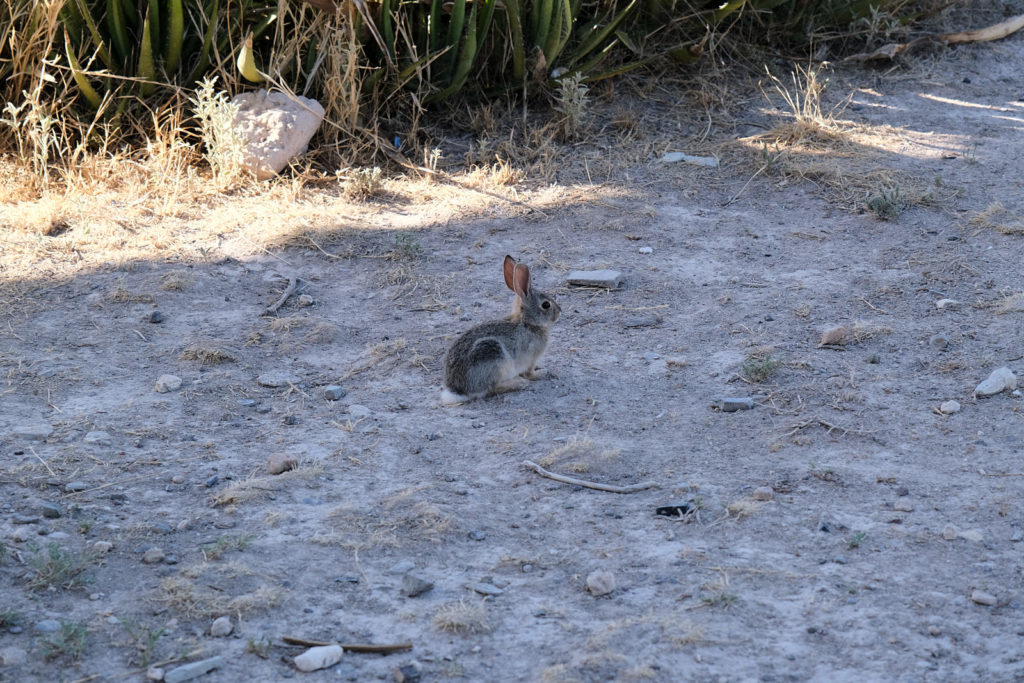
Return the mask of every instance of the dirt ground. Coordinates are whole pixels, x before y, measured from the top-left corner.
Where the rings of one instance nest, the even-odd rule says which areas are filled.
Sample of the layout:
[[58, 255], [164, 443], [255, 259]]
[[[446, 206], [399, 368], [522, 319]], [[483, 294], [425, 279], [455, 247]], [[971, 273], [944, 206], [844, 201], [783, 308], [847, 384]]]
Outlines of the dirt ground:
[[[35, 205], [5, 204], [0, 327], [0, 620], [0, 681], [144, 680], [146, 667], [223, 656], [202, 681], [391, 680], [397, 668], [423, 680], [1024, 681], [1024, 400], [1008, 391], [977, 399], [973, 389], [999, 366], [1023, 375], [1024, 33], [998, 42], [924, 50], [891, 66], [837, 66], [822, 97], [825, 112], [852, 96], [830, 125], [777, 143], [758, 136], [793, 119], [776, 92], [737, 87], [726, 104], [666, 86], [597, 88], [592, 136], [559, 149], [546, 182], [390, 181], [384, 194], [359, 203], [330, 187], [241, 192], [168, 211], [150, 197], [74, 213], [49, 237], [15, 227]], [[507, 252], [532, 265], [537, 286], [556, 295], [563, 311], [541, 363], [549, 374], [520, 391], [451, 408], [439, 405], [443, 351], [463, 329], [511, 310], [500, 261]], [[411, 643], [413, 649], [386, 655], [348, 652], [339, 664], [315, 673], [297, 673], [283, 636], [342, 643]], [[590, 482], [656, 485], [624, 495], [555, 482], [524, 467], [525, 459]], [[616, 291], [569, 287], [569, 270], [621, 269], [626, 283]], [[675, 151], [719, 158], [718, 167], [657, 161]], [[299, 291], [271, 315], [261, 314], [284, 291], [285, 277], [299, 277]], [[754, 409], [724, 413], [713, 406], [726, 397], [754, 398]], [[266, 473], [272, 454], [295, 457], [298, 467], [277, 476]], [[462, 158], [469, 136], [442, 142], [446, 158]], [[212, 621], [225, 614], [234, 622], [231, 636], [211, 636]], [[161, 394], [153, 387], [167, 373], [181, 379], [181, 387]], [[658, 516], [657, 507], [684, 505], [684, 516]], [[408, 593], [416, 577], [434, 586], [416, 597]], [[609, 594], [596, 593], [603, 571], [615, 582]], [[837, 325], [847, 329], [826, 345], [821, 335]], [[962, 406], [952, 415], [937, 410], [950, 399]], [[771, 65], [787, 83], [789, 66]]]

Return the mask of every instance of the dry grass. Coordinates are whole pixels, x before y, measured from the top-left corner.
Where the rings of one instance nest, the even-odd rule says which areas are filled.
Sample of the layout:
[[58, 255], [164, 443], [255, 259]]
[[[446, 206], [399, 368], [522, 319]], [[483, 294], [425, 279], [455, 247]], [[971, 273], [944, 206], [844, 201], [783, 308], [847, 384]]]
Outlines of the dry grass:
[[581, 438], [577, 436], [572, 436], [563, 445], [554, 449], [548, 454], [540, 459], [538, 463], [547, 468], [556, 467], [570, 472], [583, 473], [592, 471], [595, 467], [599, 468], [617, 459], [621, 453], [620, 449], [608, 448], [598, 445], [594, 440], [587, 437]]
[[161, 583], [159, 593], [156, 598], [157, 602], [177, 611], [187, 618], [212, 618], [227, 614], [240, 618], [242, 615], [269, 610], [281, 604], [285, 597], [286, 589], [260, 584], [248, 591], [232, 595], [233, 590], [237, 590], [239, 573], [235, 571], [229, 576], [221, 576], [219, 572], [204, 572], [201, 580], [190, 580], [181, 576], [167, 577]]
[[1006, 208], [999, 202], [993, 202], [982, 211], [976, 213], [970, 217], [969, 223], [976, 228], [994, 230], [1007, 235], [1024, 235], [1024, 221], [1019, 214]]
[[727, 512], [732, 516], [738, 519], [746, 518], [755, 514], [763, 507], [764, 502], [745, 497], [735, 501], [727, 506]]
[[324, 472], [323, 464], [319, 462], [300, 461], [299, 466], [277, 475], [254, 475], [246, 479], [234, 482], [219, 493], [214, 496], [214, 505], [219, 506], [232, 506], [244, 503], [267, 500], [271, 494], [295, 488], [300, 482], [309, 482], [313, 480]]
[[997, 315], [1004, 315], [1009, 313], [1024, 312], [1024, 292], [1015, 292], [1003, 296], [1000, 300], [995, 303], [994, 310]]
[[195, 282], [196, 278], [190, 271], [181, 269], [170, 271], [162, 275], [160, 287], [166, 291], [183, 291]]
[[453, 528], [453, 519], [436, 505], [424, 499], [422, 495], [427, 487], [410, 487], [394, 494], [382, 502], [375, 511], [348, 505], [341, 506], [329, 512], [327, 519], [336, 529], [335, 533], [318, 535], [314, 540], [326, 544], [336, 544], [357, 550], [376, 547], [399, 547], [422, 542], [434, 543]]
[[483, 603], [478, 601], [470, 602], [461, 601], [441, 606], [433, 618], [434, 625], [442, 631], [466, 635], [488, 633], [491, 629], [488, 623], [486, 609]]
[[199, 361], [202, 365], [212, 365], [229, 362], [235, 362], [236, 358], [235, 354], [217, 345], [199, 343], [190, 346], [183, 350], [179, 357], [183, 360]]

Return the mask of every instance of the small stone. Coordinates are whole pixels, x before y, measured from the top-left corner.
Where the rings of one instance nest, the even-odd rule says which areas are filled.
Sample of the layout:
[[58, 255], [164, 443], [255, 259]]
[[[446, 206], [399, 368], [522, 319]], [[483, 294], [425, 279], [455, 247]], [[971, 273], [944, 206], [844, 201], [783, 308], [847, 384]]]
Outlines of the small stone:
[[992, 594], [976, 589], [971, 592], [970, 600], [978, 604], [988, 606], [993, 606], [997, 604], [997, 598]]
[[256, 410], [257, 413], [262, 414], [269, 414], [272, 410], [271, 406], [264, 405], [260, 405]]
[[34, 524], [40, 522], [40, 517], [33, 515], [26, 515], [15, 513], [12, 517], [13, 524], [18, 525]]
[[946, 540], [951, 541], [956, 539], [959, 535], [959, 530], [955, 526], [951, 525], [947, 525], [942, 532], [942, 537]]
[[310, 672], [332, 666], [340, 661], [343, 656], [343, 651], [341, 645], [333, 644], [333, 645], [313, 647], [307, 650], [294, 658], [296, 668], [303, 672]]
[[1017, 379], [1015, 375], [1009, 368], [1004, 366], [997, 369], [992, 372], [989, 377], [977, 386], [974, 393], [978, 397], [986, 397], [994, 395], [1006, 390], [1012, 390], [1016, 388], [1017, 384]]
[[239, 406], [246, 407], [255, 407], [257, 404], [257, 400], [249, 398], [245, 398], [243, 399], [239, 399], [235, 401]]
[[164, 669], [159, 667], [149, 667], [146, 672], [146, 676], [148, 680], [155, 681], [163, 681], [165, 676]]
[[852, 338], [852, 334], [849, 328], [841, 325], [829, 329], [824, 332], [819, 343], [820, 346], [835, 346], [847, 344]]
[[472, 540], [477, 541], [481, 541], [485, 540], [487, 536], [486, 532], [482, 529], [474, 529], [468, 533], [468, 537]]
[[74, 481], [66, 484], [64, 488], [66, 492], [73, 493], [85, 491], [89, 487], [86, 483], [78, 481]]
[[[71, 535], [66, 532], [60, 531], [54, 531], [48, 534], [48, 540], [56, 541], [69, 539]], [[44, 531], [40, 528], [40, 532]]]
[[433, 583], [422, 578], [410, 572], [404, 575], [402, 580], [401, 593], [407, 597], [416, 597], [430, 590], [434, 587]]
[[722, 412], [735, 412], [743, 410], [751, 410], [755, 405], [753, 398], [745, 397], [747, 398], [723, 398], [716, 402], [715, 406]]
[[185, 480], [185, 479], [184, 475], [178, 474], [177, 474], [173, 476], [171, 480], [173, 484], [182, 484]]
[[163, 322], [164, 316], [162, 312], [158, 310], [152, 310], [144, 319], [148, 322], [154, 324], [158, 324]]
[[292, 415], [285, 415], [282, 420], [283, 424], [291, 426], [298, 424], [298, 420], [296, 416]]
[[60, 518], [62, 515], [62, 508], [57, 504], [50, 502], [45, 502], [40, 505], [40, 510], [43, 517], [53, 519]]
[[27, 526], [20, 526], [14, 530], [14, 531], [11, 535], [12, 540], [19, 543], [28, 541], [38, 534], [33, 527]]
[[8, 632], [15, 635], [22, 633], [25, 630], [21, 626], [16, 625], [8, 627]]
[[348, 406], [348, 414], [357, 419], [366, 418], [370, 416], [372, 412], [368, 407], [358, 404], [352, 404]]
[[1010, 542], [1019, 542], [1024, 541], [1024, 531], [1019, 529], [1014, 532], [1010, 538]]
[[211, 488], [215, 486], [219, 483], [219, 475], [214, 474], [207, 479], [204, 483], [207, 488]]
[[982, 533], [976, 529], [974, 530], [967, 530], [959, 532], [959, 537], [969, 541], [976, 542], [982, 542], [984, 537]]
[[769, 501], [773, 499], [774, 490], [768, 486], [762, 486], [754, 489], [751, 495], [752, 500], [765, 501]]
[[274, 475], [280, 474], [286, 471], [294, 469], [298, 466], [298, 460], [296, 457], [282, 453], [275, 453], [268, 457], [267, 469], [268, 473]]
[[915, 509], [913, 507], [910, 503], [904, 502], [898, 502], [893, 505], [893, 510], [901, 512], [911, 512]]
[[623, 284], [623, 275], [620, 271], [612, 270], [594, 270], [592, 271], [572, 271], [567, 276], [567, 282], [569, 285], [586, 287], [600, 287], [612, 290], [617, 289]]
[[959, 310], [961, 303], [955, 299], [943, 298], [936, 301], [935, 305], [938, 310]]
[[660, 355], [654, 352], [646, 352], [643, 357], [646, 361], [651, 362], [660, 359]]
[[1021, 398], [1024, 394], [1019, 390], [1015, 390], [1011, 392], [1011, 396], [1015, 397], [1016, 398]]
[[532, 571], [533, 569], [533, 565], [528, 563], [522, 565], [521, 570], [524, 573], [528, 573]]
[[338, 385], [329, 385], [323, 388], [323, 394], [326, 399], [332, 401], [337, 401], [346, 395], [346, 390], [342, 387]]
[[929, 342], [932, 347], [941, 350], [947, 349], [949, 342], [948, 337], [942, 333], [931, 335]]
[[157, 547], [153, 547], [144, 552], [142, 558], [142, 562], [146, 564], [157, 564], [163, 561], [165, 557], [163, 550]]
[[403, 560], [396, 563], [396, 564], [389, 568], [388, 572], [391, 574], [405, 574], [415, 568], [415, 562], [408, 560]]
[[225, 662], [221, 656], [216, 656], [210, 658], [183, 665], [166, 672], [163, 679], [165, 683], [179, 683], [199, 677], [213, 670], [224, 666]]
[[396, 683], [416, 683], [421, 680], [422, 668], [418, 662], [414, 661], [397, 668], [393, 672], [393, 677]]
[[928, 634], [934, 637], [938, 636], [942, 634], [941, 628], [936, 625], [929, 625], [928, 629]]
[[56, 633], [61, 629], [61, 625], [60, 621], [53, 619], [46, 619], [38, 622], [34, 625], [33, 630], [37, 633]]
[[504, 591], [491, 583], [483, 582], [478, 582], [469, 585], [470, 589], [482, 595], [489, 596], [500, 596]]
[[54, 428], [50, 425], [45, 423], [36, 423], [32, 424], [23, 424], [15, 426], [10, 433], [11, 437], [22, 439], [40, 441], [44, 440], [52, 434]]
[[947, 400], [940, 404], [939, 408], [939, 412], [945, 415], [953, 414], [960, 411], [961, 407], [960, 403], [954, 400]]
[[644, 255], [649, 255], [653, 253], [653, 248], [649, 246], [643, 246], [638, 249], [638, 253]]
[[23, 649], [12, 646], [0, 649], [0, 666], [15, 666], [24, 664], [27, 660], [27, 652]]
[[257, 381], [260, 385], [272, 388], [277, 388], [300, 383], [300, 379], [292, 373], [282, 370], [275, 370], [260, 374], [257, 378]]
[[210, 628], [210, 634], [214, 637], [224, 637], [231, 634], [234, 626], [229, 616], [224, 615], [214, 620]]
[[170, 374], [165, 374], [160, 376], [157, 380], [154, 388], [157, 393], [166, 393], [178, 390], [182, 384], [182, 380], [177, 376]]
[[110, 445], [112, 441], [111, 436], [107, 431], [91, 431], [85, 434], [83, 441], [87, 444], [106, 446]]
[[603, 596], [610, 593], [615, 590], [615, 579], [611, 572], [603, 570], [598, 570], [589, 574], [586, 579], [586, 588], [589, 593], [595, 597]]
[[298, 296], [297, 301], [299, 307], [309, 307], [314, 305], [315, 301], [313, 297], [307, 294], [302, 294]]
[[899, 486], [896, 490], [896, 495], [900, 497], [909, 496], [909, 489], [905, 486]]

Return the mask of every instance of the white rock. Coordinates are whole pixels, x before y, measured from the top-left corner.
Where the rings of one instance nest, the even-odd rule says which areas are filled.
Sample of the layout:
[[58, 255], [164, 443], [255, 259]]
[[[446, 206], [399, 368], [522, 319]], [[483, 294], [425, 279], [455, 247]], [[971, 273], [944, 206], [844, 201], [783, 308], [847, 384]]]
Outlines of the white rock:
[[216, 637], [223, 637], [231, 634], [233, 627], [230, 617], [226, 616], [222, 616], [214, 620], [210, 628], [210, 635]]
[[15, 426], [10, 433], [11, 437], [29, 440], [44, 440], [52, 434], [53, 430], [52, 425], [45, 423], [27, 423]]
[[956, 413], [960, 411], [961, 407], [958, 401], [953, 400], [949, 400], [943, 402], [939, 407], [939, 411], [943, 414], [947, 415]]
[[146, 672], [146, 676], [148, 680], [157, 681], [163, 681], [165, 673], [163, 668], [158, 667], [149, 667]]
[[11, 536], [12, 540], [16, 542], [24, 542], [29, 540], [34, 536], [38, 534], [32, 526], [18, 526], [13, 532]]
[[983, 535], [980, 531], [976, 530], [967, 530], [959, 532], [959, 537], [970, 541], [979, 542], [983, 542]]
[[300, 671], [309, 672], [332, 666], [340, 661], [343, 656], [343, 651], [341, 645], [333, 644], [335, 645], [321, 646], [311, 648], [294, 658], [295, 665]]
[[299, 96], [293, 96], [280, 92], [269, 93], [262, 89], [255, 92], [240, 93], [231, 100], [240, 107], [234, 118], [235, 129], [247, 142], [247, 153], [243, 164], [261, 180], [273, 177], [284, 168], [295, 157], [306, 151], [309, 141], [317, 130], [325, 114], [324, 108], [315, 100]]
[[586, 590], [596, 597], [602, 596], [612, 592], [615, 588], [615, 581], [614, 576], [610, 572], [603, 570], [598, 570], [589, 574], [586, 580]]
[[997, 604], [997, 598], [993, 595], [984, 591], [978, 590], [977, 589], [972, 591], [971, 598], [972, 601], [978, 604], [988, 606], [993, 606]]
[[155, 391], [159, 393], [166, 393], [175, 391], [181, 387], [182, 381], [179, 377], [170, 374], [166, 374], [160, 376], [157, 380], [155, 386]]
[[765, 486], [755, 488], [751, 495], [754, 500], [763, 501], [768, 501], [772, 500], [774, 492], [772, 488], [773, 487]]
[[649, 246], [643, 246], [638, 249], [638, 253], [645, 255], [649, 255], [653, 253], [653, 248]]
[[1014, 390], [1017, 385], [1017, 380], [1015, 375], [1009, 368], [1004, 366], [993, 371], [988, 378], [978, 385], [975, 390], [975, 396], [982, 397], [992, 396], [1006, 390]]
[[609, 289], [616, 289], [622, 284], [623, 276], [620, 271], [608, 269], [603, 270], [581, 271], [572, 271], [567, 276], [567, 282], [571, 285], [589, 287], [603, 287]]
[[368, 407], [358, 404], [352, 404], [348, 406], [348, 414], [357, 419], [369, 417], [373, 412]]
[[272, 370], [261, 374], [257, 377], [257, 381], [260, 385], [273, 388], [285, 387], [291, 384], [299, 384], [301, 381], [299, 377], [293, 373], [285, 370]]
[[113, 545], [111, 542], [105, 541], [96, 541], [92, 546], [93, 551], [99, 553], [107, 553], [112, 549]]
[[88, 444], [103, 445], [110, 445], [112, 440], [110, 434], [104, 431], [92, 431], [87, 433], [84, 438], [84, 442]]
[[23, 649], [13, 646], [0, 649], [0, 666], [15, 666], [23, 664], [27, 661], [27, 652]]
[[718, 158], [707, 156], [696, 156], [690, 155], [680, 152], [670, 152], [663, 155], [659, 160], [661, 163], [675, 163], [681, 161], [696, 165], [708, 167], [718, 167]]
[[959, 535], [959, 530], [955, 526], [951, 525], [947, 525], [942, 532], [942, 537], [946, 540], [952, 541], [956, 539]]
[[959, 301], [947, 298], [938, 299], [935, 304], [937, 309], [942, 310], [958, 310], [962, 304]]

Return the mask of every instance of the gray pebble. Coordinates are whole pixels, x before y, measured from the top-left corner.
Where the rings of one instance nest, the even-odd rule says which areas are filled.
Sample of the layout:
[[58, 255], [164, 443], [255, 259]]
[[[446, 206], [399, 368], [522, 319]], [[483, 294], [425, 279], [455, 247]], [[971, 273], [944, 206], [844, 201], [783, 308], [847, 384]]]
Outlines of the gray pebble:
[[338, 385], [329, 385], [323, 388], [323, 392], [324, 396], [327, 400], [334, 401], [338, 400], [345, 396], [347, 393], [344, 388]]
[[302, 294], [297, 298], [297, 302], [300, 307], [307, 307], [312, 306], [315, 302], [314, 298], [307, 294]]
[[158, 310], [154, 310], [148, 314], [145, 318], [148, 323], [158, 324], [164, 321], [164, 316], [162, 312]]
[[179, 683], [196, 678], [224, 665], [224, 660], [221, 656], [216, 656], [211, 658], [189, 663], [166, 672], [164, 679], [164, 683]]
[[51, 425], [43, 423], [37, 423], [33, 424], [24, 424], [15, 426], [11, 431], [10, 435], [16, 438], [31, 440], [44, 440], [52, 434], [53, 428]]
[[112, 441], [111, 436], [107, 431], [91, 431], [86, 433], [83, 440], [85, 444], [100, 445], [105, 446], [110, 445]]
[[418, 683], [421, 679], [422, 671], [422, 667], [418, 662], [414, 661], [397, 668], [392, 672], [395, 683]]
[[468, 585], [472, 590], [480, 594], [488, 596], [498, 596], [503, 594], [503, 590], [490, 583], [482, 582], [478, 582]]
[[485, 540], [487, 536], [486, 532], [482, 529], [474, 529], [468, 533], [468, 537], [472, 540], [477, 541], [481, 541]]
[[369, 417], [373, 412], [365, 406], [358, 404], [351, 404], [348, 408], [348, 414], [357, 419]]
[[61, 623], [57, 620], [53, 619], [46, 619], [36, 623], [33, 628], [36, 633], [54, 633], [59, 631], [61, 627]]
[[988, 606], [992, 606], [996, 605], [998, 601], [995, 596], [987, 592], [975, 589], [971, 594], [970, 599], [977, 604]]
[[235, 402], [239, 405], [243, 407], [253, 407], [257, 405], [257, 401], [253, 399], [249, 398], [239, 399]]
[[654, 352], [646, 352], [643, 357], [648, 361], [652, 361], [660, 359], [660, 355]]
[[723, 412], [734, 412], [742, 410], [750, 410], [755, 406], [753, 398], [722, 398], [715, 405]]
[[216, 485], [219, 481], [219, 476], [215, 474], [206, 480], [205, 485], [207, 488], [211, 488]]
[[401, 560], [388, 569], [389, 574], [404, 574], [415, 568], [415, 562], [408, 560]]
[[298, 423], [297, 418], [293, 415], [286, 415], [282, 420], [285, 425], [294, 425]]
[[74, 482], [70, 482], [65, 485], [65, 491], [72, 493], [84, 491], [88, 488], [87, 484], [83, 482], [76, 481]]
[[934, 348], [941, 350], [947, 349], [949, 342], [948, 337], [941, 332], [930, 337], [929, 343]]
[[287, 386], [290, 384], [300, 384], [300, 379], [294, 374], [284, 370], [273, 370], [261, 374], [257, 377], [257, 381], [260, 385], [273, 388], [277, 388]]
[[416, 597], [430, 590], [434, 587], [433, 583], [422, 578], [410, 572], [405, 574], [402, 580], [401, 593], [408, 597]]
[[18, 525], [34, 524], [40, 521], [40, 518], [38, 516], [30, 515], [26, 515], [15, 513], [12, 517], [13, 524]]

